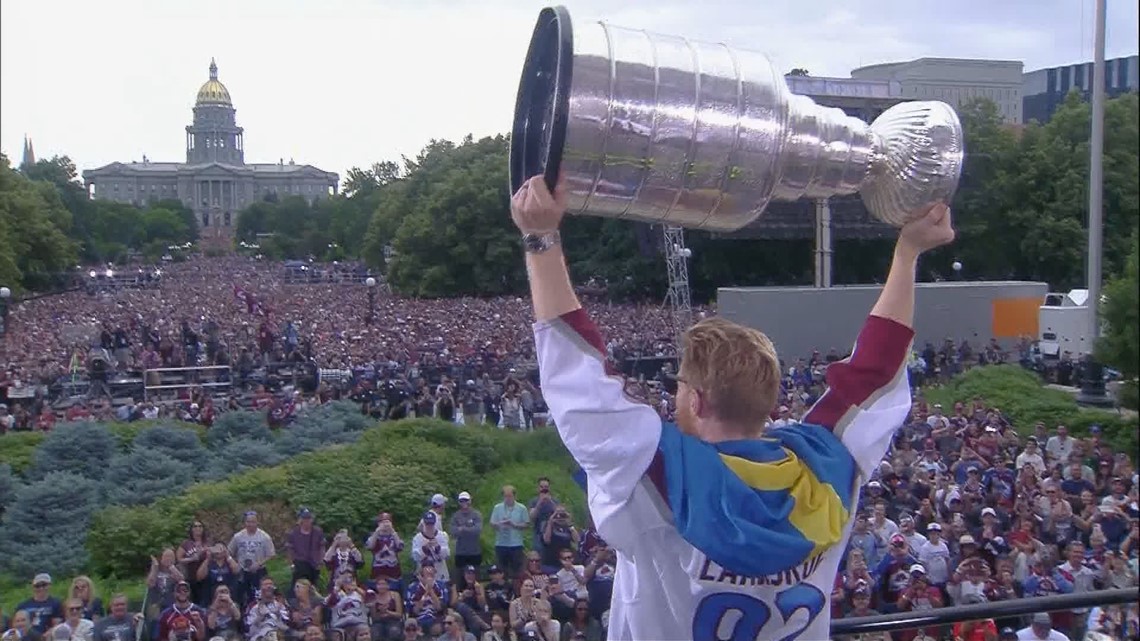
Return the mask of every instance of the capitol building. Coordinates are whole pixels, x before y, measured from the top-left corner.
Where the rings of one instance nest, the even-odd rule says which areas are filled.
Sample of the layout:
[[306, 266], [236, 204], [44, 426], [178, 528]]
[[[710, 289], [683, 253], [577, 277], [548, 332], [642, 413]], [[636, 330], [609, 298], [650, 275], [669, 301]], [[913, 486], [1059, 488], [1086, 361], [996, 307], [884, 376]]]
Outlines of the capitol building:
[[235, 110], [228, 89], [218, 80], [218, 66], [211, 60], [208, 79], [198, 91], [193, 111], [193, 122], [185, 130], [186, 162], [153, 162], [144, 157], [141, 162], [117, 162], [83, 172], [83, 180], [91, 197], [138, 205], [157, 200], [178, 199], [195, 212], [203, 244], [217, 247], [231, 246], [238, 213], [247, 206], [272, 194], [280, 198], [299, 196], [311, 202], [336, 194], [339, 181], [338, 174], [289, 160], [276, 163], [245, 163], [244, 129], [236, 125]]

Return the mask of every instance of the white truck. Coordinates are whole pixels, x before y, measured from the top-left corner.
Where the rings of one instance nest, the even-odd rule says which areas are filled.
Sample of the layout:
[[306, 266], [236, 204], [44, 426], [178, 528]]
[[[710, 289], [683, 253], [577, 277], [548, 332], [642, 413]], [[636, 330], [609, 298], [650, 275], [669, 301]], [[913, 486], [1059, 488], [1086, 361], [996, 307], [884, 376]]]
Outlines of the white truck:
[[1044, 304], [1040, 307], [1038, 349], [1042, 359], [1048, 361], [1058, 359], [1067, 350], [1075, 361], [1092, 351], [1094, 346], [1090, 329], [1091, 321], [1088, 306], [1088, 289], [1075, 289], [1065, 293], [1047, 293]]

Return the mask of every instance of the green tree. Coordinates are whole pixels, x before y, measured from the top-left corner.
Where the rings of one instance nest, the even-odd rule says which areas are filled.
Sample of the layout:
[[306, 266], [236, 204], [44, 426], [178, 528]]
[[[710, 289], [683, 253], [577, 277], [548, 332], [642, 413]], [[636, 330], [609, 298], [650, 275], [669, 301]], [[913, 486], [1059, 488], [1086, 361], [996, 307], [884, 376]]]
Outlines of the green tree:
[[130, 249], [139, 247], [146, 241], [146, 234], [143, 211], [134, 205], [106, 200], [97, 200], [92, 203], [84, 229], [85, 236], [81, 239], [84, 243], [84, 257], [91, 261], [102, 262], [125, 262]]
[[56, 156], [49, 159], [41, 159], [31, 166], [22, 168], [21, 171], [29, 180], [48, 183], [58, 190], [60, 199], [67, 210], [74, 216], [81, 214], [90, 201], [86, 190], [80, 181], [77, 169], [73, 161], [67, 156]]
[[519, 291], [524, 281], [518, 259], [517, 234], [507, 214], [509, 207], [506, 166], [506, 142], [503, 136], [464, 143], [462, 153], [448, 154], [446, 158], [426, 157], [417, 172], [425, 188], [399, 226], [393, 244], [396, 254], [391, 264], [389, 278], [395, 288], [424, 296], [498, 294]]
[[347, 173], [343, 188], [343, 193], [350, 198], [358, 196], [367, 196], [383, 187], [396, 181], [403, 177], [404, 169], [401, 164], [393, 161], [383, 161], [373, 164], [369, 169], [363, 169], [353, 167]]
[[1018, 143], [1013, 131], [1003, 125], [1002, 117], [995, 103], [983, 98], [963, 104], [959, 109], [966, 145], [966, 155], [958, 190], [952, 204], [959, 237], [951, 251], [975, 274], [1002, 274], [1013, 277], [1013, 269], [1004, 239], [1012, 233], [1012, 221], [999, 213], [1008, 209], [1010, 202], [1009, 176], [1017, 160]]
[[148, 204], [148, 208], [165, 210], [173, 213], [182, 223], [182, 235], [180, 239], [183, 242], [197, 242], [199, 235], [199, 230], [197, 218], [192, 209], [185, 205], [182, 201], [174, 198], [156, 200]]
[[160, 208], [150, 208], [142, 212], [142, 220], [147, 241], [168, 240], [173, 243], [179, 241], [187, 236], [187, 231], [184, 222], [172, 211]]
[[1134, 234], [1131, 239], [1132, 250], [1120, 275], [1107, 283], [1103, 291], [1102, 318], [1106, 326], [1098, 345], [1098, 355], [1106, 363], [1120, 370], [1126, 379], [1135, 379], [1140, 373], [1140, 274], [1140, 235]]
[[[995, 279], [1011, 278], [1046, 281], [1055, 289], [1067, 289], [1084, 284], [1084, 253], [1087, 222], [1090, 108], [1074, 91], [1046, 124], [1032, 123], [1020, 129], [1005, 126], [995, 104], [980, 98], [959, 108], [966, 141], [966, 162], [953, 206], [960, 237], [953, 247], [932, 256], [931, 261], [949, 262], [951, 255], [961, 259], [971, 275]], [[1127, 244], [1140, 219], [1139, 167], [1135, 150], [1140, 141], [1140, 110], [1135, 93], [1107, 101], [1106, 118], [1105, 171], [1105, 275], [1119, 273], [1128, 251]]]
[[68, 237], [64, 228], [70, 221], [70, 215], [63, 206], [58, 195], [51, 190], [46, 190], [11, 167], [7, 157], [0, 154], [0, 282], [15, 290], [49, 287], [57, 283], [61, 275], [74, 265], [76, 258], [76, 244]]

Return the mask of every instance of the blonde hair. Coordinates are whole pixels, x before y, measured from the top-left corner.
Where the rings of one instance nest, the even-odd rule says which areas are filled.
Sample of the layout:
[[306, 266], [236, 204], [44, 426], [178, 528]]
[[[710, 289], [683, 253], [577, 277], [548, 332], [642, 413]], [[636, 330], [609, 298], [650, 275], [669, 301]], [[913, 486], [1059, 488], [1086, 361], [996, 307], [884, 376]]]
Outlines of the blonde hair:
[[679, 379], [705, 396], [715, 417], [729, 425], [756, 426], [754, 431], [759, 431], [764, 426], [764, 420], [776, 405], [780, 387], [781, 374], [778, 356], [771, 340], [761, 332], [721, 318], [711, 318], [700, 321], [686, 331], [682, 340], [682, 356]]
[[68, 594], [69, 598], [80, 598], [76, 596], [78, 588], [81, 584], [86, 584], [88, 591], [88, 601], [83, 603], [84, 607], [90, 602], [94, 602], [97, 596], [95, 586], [92, 580], [87, 575], [81, 575], [74, 578], [69, 589]]

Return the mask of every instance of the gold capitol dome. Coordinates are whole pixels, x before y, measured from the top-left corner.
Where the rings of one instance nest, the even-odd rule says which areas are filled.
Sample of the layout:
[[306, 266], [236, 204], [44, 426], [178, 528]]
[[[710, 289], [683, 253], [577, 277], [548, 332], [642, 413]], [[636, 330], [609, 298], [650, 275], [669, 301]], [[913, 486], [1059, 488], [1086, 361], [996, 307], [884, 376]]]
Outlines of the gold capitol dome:
[[232, 105], [231, 98], [228, 90], [218, 79], [218, 69], [213, 57], [209, 69], [209, 80], [200, 87], [197, 94], [196, 105], [221, 105], [231, 107]]

